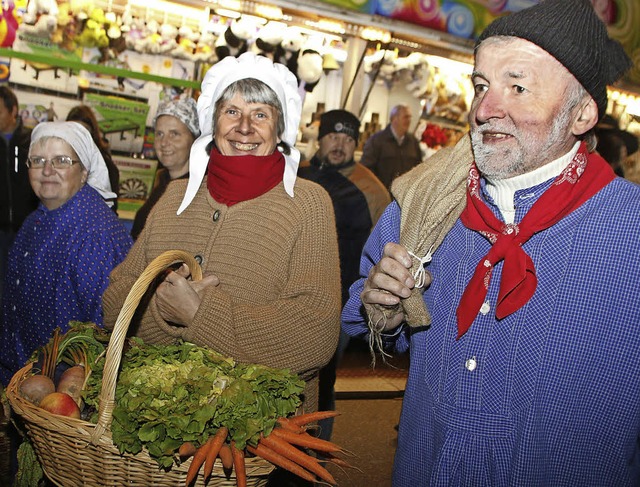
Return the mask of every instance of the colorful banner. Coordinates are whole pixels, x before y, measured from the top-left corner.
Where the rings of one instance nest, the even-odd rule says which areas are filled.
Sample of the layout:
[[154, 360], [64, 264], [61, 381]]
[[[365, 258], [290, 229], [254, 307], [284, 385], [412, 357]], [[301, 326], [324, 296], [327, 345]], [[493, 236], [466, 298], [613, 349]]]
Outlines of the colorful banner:
[[[539, 3], [539, 0], [366, 0], [362, 2], [351, 0], [323, 0], [324, 2], [415, 24], [467, 39], [475, 39], [491, 21], [500, 16], [520, 11]], [[632, 84], [640, 84], [640, 10], [640, 0], [591, 0], [599, 15], [607, 25], [610, 35], [621, 43], [629, 56], [635, 65], [625, 79]]]

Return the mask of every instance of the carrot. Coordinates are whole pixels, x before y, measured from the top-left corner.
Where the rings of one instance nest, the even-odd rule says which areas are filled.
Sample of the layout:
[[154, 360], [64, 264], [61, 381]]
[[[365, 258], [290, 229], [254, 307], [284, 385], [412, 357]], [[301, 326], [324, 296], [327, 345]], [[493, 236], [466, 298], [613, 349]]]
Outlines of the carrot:
[[307, 433], [297, 434], [283, 428], [274, 428], [272, 434], [292, 444], [323, 452], [339, 452], [343, 449], [334, 443], [312, 436]]
[[334, 417], [335, 417], [341, 414], [336, 411], [315, 411], [288, 418], [290, 422], [296, 425], [301, 426], [317, 421]]
[[184, 442], [179, 448], [178, 453], [181, 459], [186, 459], [194, 455], [196, 451], [196, 447], [190, 442]]
[[306, 430], [301, 426], [295, 424], [290, 421], [290, 419], [284, 417], [280, 417], [279, 419], [278, 417], [277, 423], [283, 428], [291, 431], [295, 433], [304, 433]]
[[308, 455], [286, 441], [276, 436], [270, 435], [267, 437], [261, 436], [259, 441], [267, 447], [300, 465], [309, 471], [315, 474], [321, 479], [332, 485], [336, 484], [334, 477], [314, 458]]
[[197, 474], [200, 469], [206, 458], [210, 440], [199, 447], [196, 451], [193, 457], [187, 473], [185, 485], [188, 486], [192, 484], [196, 478]]
[[232, 470], [233, 466], [233, 460], [231, 450], [229, 445], [225, 443], [222, 446], [218, 454], [221, 460], [224, 470], [228, 471]]
[[345, 460], [336, 456], [331, 453], [327, 452], [322, 452], [321, 455], [320, 461], [328, 461], [338, 466], [345, 468], [351, 468], [356, 469], [358, 468], [350, 464]]
[[204, 476], [205, 480], [209, 478], [213, 470], [216, 458], [217, 458], [221, 448], [225, 441], [228, 435], [228, 428], [222, 425], [218, 430], [215, 435], [208, 440], [212, 443], [209, 450], [208, 450], [204, 466]]
[[235, 470], [236, 482], [236, 487], [247, 487], [247, 482], [244, 452], [235, 446], [235, 442], [232, 439], [230, 447], [233, 461], [233, 469]]
[[263, 444], [259, 442], [255, 448], [249, 445], [245, 446], [249, 452], [266, 460], [275, 465], [285, 469], [293, 473], [301, 478], [310, 482], [315, 482], [315, 476], [298, 464], [267, 447]]

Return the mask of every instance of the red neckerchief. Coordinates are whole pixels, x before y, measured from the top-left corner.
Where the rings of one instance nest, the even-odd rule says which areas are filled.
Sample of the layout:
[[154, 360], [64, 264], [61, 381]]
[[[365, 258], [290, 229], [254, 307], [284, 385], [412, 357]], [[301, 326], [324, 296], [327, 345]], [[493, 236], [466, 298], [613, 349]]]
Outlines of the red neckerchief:
[[572, 161], [554, 181], [527, 213], [519, 224], [506, 224], [498, 219], [480, 198], [480, 177], [475, 163], [470, 171], [467, 184], [467, 204], [460, 217], [463, 224], [468, 228], [479, 232], [491, 242], [492, 246], [487, 255], [481, 260], [463, 294], [457, 310], [458, 326], [458, 339], [466, 332], [478, 314], [486, 296], [493, 268], [504, 259], [495, 318], [501, 319], [516, 311], [526, 304], [535, 292], [537, 280], [532, 259], [521, 248], [535, 233], [547, 229], [575, 210], [615, 178], [613, 170], [599, 155], [588, 153], [584, 141]]
[[212, 146], [208, 166], [207, 187], [212, 197], [218, 202], [230, 206], [240, 202], [255, 198], [269, 191], [282, 181], [285, 167], [285, 160], [283, 154], [276, 150], [273, 154], [266, 156], [224, 156], [216, 148]]

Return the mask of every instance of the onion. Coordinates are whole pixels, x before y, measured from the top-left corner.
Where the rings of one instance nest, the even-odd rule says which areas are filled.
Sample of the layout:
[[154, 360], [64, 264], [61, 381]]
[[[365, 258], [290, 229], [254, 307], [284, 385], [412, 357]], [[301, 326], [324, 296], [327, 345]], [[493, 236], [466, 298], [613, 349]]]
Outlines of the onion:
[[39, 405], [42, 399], [47, 395], [55, 391], [55, 386], [53, 382], [49, 377], [40, 374], [29, 377], [22, 382], [19, 388], [20, 394], [26, 399], [36, 405]]

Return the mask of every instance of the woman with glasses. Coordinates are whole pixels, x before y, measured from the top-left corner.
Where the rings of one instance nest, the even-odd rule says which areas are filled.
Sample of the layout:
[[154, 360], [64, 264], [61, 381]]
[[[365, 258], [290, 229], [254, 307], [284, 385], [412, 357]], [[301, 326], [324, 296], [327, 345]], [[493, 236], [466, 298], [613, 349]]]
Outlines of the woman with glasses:
[[40, 202], [38, 208], [28, 216], [19, 231], [10, 252], [3, 299], [3, 320], [0, 332], [0, 379], [5, 386], [16, 371], [21, 368], [36, 348], [46, 343], [57, 326], [67, 331], [69, 320], [90, 321], [102, 325], [101, 297], [107, 286], [109, 272], [123, 260], [132, 244], [132, 240], [127, 230], [104, 200], [115, 197], [110, 187], [108, 173], [104, 160], [87, 129], [78, 122], [47, 122], [39, 124], [33, 129], [27, 162], [30, 183]]

